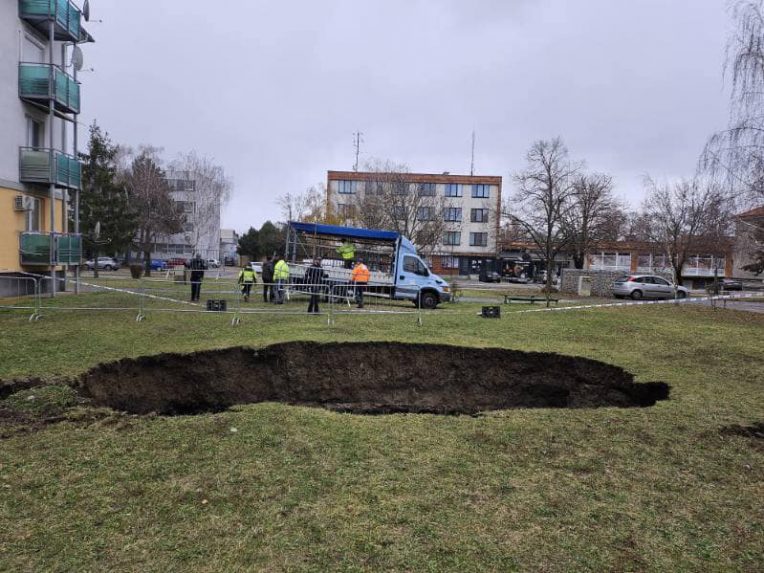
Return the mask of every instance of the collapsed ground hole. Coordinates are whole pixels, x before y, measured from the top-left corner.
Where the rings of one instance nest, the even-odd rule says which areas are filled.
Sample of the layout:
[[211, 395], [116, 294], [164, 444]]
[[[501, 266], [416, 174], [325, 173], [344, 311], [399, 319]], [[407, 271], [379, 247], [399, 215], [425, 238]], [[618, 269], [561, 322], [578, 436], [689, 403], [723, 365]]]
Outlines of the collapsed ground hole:
[[100, 365], [81, 376], [77, 382], [78, 389], [96, 405], [139, 414], [153, 413], [179, 415], [220, 411], [237, 404], [273, 401], [296, 405], [324, 407], [336, 411], [366, 414], [402, 413], [473, 414], [483, 411], [514, 408], [646, 407], [669, 397], [669, 385], [661, 382], [635, 383], [631, 374], [619, 367], [588, 359], [555, 354], [434, 345], [377, 342], [367, 343], [333, 343], [291, 342], [257, 349], [238, 347], [185, 354], [163, 354], [119, 361]]

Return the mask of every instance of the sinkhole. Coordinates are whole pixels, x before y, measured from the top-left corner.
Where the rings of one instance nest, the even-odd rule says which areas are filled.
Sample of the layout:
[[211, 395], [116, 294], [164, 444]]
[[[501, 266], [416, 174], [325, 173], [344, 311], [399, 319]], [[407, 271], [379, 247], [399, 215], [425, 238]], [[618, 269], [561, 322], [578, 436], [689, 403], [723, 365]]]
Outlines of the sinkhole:
[[411, 413], [466, 414], [513, 408], [647, 407], [669, 397], [669, 386], [662, 382], [635, 383], [633, 375], [622, 368], [589, 359], [556, 354], [498, 349], [387, 342], [339, 343], [290, 342], [259, 348], [237, 347], [186, 354], [162, 354], [102, 364], [83, 374], [76, 383], [79, 392], [96, 405], [137, 414], [183, 415], [222, 411], [236, 404], [271, 402], [327, 408], [334, 411], [361, 414]]

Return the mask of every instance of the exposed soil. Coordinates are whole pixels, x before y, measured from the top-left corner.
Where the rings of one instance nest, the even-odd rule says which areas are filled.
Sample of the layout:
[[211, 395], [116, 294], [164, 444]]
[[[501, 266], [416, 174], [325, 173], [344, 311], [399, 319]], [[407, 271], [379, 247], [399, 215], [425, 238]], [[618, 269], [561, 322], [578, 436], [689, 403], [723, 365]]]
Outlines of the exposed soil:
[[757, 440], [764, 440], [764, 422], [758, 422], [749, 426], [733, 425], [723, 427], [720, 431], [724, 435], [733, 435], [756, 439]]
[[164, 354], [103, 364], [82, 375], [76, 384], [81, 392], [95, 404], [137, 414], [156, 413], [173, 415], [220, 411], [236, 404], [275, 401], [297, 405], [318, 406], [337, 411], [369, 414], [402, 413], [474, 414], [482, 411], [513, 408], [533, 408], [646, 407], [669, 397], [669, 386], [663, 382], [635, 383], [631, 374], [621, 368], [592, 360], [549, 353], [529, 353], [511, 350], [378, 342], [321, 344], [309, 342], [292, 342], [256, 349], [239, 347], [186, 354]]

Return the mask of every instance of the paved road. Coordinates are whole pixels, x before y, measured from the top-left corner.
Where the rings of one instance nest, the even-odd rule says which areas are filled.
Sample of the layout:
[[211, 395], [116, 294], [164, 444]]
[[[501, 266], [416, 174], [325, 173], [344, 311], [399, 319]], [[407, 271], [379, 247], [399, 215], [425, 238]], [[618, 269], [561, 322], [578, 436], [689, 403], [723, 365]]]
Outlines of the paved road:
[[[729, 309], [747, 311], [757, 313], [764, 313], [764, 302], [755, 302], [742, 300], [740, 301], [726, 301], [726, 308]], [[719, 301], [718, 306], [725, 309], [724, 303]], [[710, 301], [703, 303], [710, 306]]]

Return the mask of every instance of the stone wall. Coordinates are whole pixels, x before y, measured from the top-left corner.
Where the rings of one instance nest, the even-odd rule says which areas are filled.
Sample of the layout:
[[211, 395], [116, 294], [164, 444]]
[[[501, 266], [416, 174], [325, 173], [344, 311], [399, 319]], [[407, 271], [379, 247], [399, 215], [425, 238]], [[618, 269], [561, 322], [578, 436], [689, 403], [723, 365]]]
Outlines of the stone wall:
[[[578, 287], [579, 277], [584, 276], [590, 277], [592, 281], [591, 290], [591, 296], [609, 297], [612, 296], [610, 290], [613, 280], [631, 273], [624, 271], [579, 270], [577, 269], [563, 269], [560, 284], [560, 291], [574, 294], [578, 294]], [[665, 278], [672, 282], [671, 274], [659, 271], [651, 273]]]

